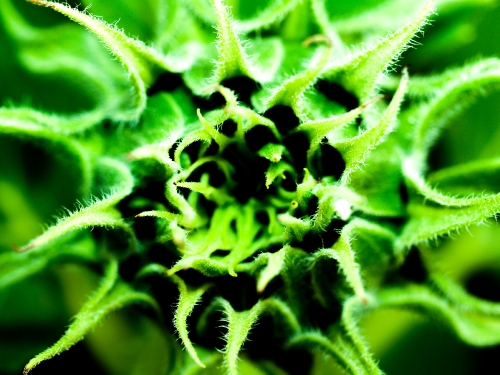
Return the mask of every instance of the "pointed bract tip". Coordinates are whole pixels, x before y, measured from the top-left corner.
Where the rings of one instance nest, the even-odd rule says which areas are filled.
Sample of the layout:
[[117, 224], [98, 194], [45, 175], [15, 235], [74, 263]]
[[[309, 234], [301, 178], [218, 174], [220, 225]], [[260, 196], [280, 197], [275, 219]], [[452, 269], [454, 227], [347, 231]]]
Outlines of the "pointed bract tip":
[[260, 295], [264, 292], [265, 288], [265, 286], [257, 286], [256, 290], [258, 295]]
[[229, 276], [230, 274], [233, 277], [237, 277], [238, 275], [234, 270], [232, 266], [228, 269]]
[[364, 289], [358, 294], [358, 297], [364, 306], [368, 306], [369, 302], [369, 298]]
[[55, 8], [56, 6], [56, 4], [52, 2], [41, 0], [26, 0], [29, 2], [33, 4], [47, 7], [51, 8]]
[[16, 251], [18, 253], [22, 253], [30, 250], [36, 247], [36, 245], [30, 244], [32, 245], [28, 245], [21, 247], [20, 247], [14, 244], [15, 245], [11, 245], [14, 251]]
[[313, 44], [320, 43], [324, 43], [326, 44], [328, 48], [332, 48], [333, 46], [332, 42], [330, 38], [323, 34], [316, 34], [305, 39], [302, 43], [303, 47], [308, 47]]
[[361, 105], [360, 108], [363, 109], [386, 97], [386, 95], [380, 94], [378, 95], [366, 102]]
[[135, 160], [137, 159], [137, 155], [133, 152], [135, 151], [130, 151], [132, 152], [127, 153], [125, 157], [125, 159], [129, 161], [131, 160]]
[[198, 118], [203, 125], [207, 125], [209, 126], [208, 122], [206, 120], [201, 113], [201, 112], [200, 108], [197, 108], [197, 112], [196, 110], [197, 116]]

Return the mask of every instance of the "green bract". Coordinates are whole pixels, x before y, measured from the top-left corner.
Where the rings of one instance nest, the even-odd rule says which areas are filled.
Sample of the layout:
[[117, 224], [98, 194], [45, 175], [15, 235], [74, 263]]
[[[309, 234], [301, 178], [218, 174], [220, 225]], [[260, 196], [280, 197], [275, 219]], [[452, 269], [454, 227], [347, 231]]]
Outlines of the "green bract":
[[[165, 0], [108, 2], [84, 0], [80, 6], [42, 0], [29, 0], [28, 7], [43, 6], [72, 20], [43, 28], [28, 23], [13, 0], [1, 0], [0, 17], [22, 67], [33, 75], [56, 74], [68, 78], [92, 103], [78, 113], [45, 112], [28, 105], [7, 105], [0, 108], [0, 136], [34, 143], [72, 170], [76, 209], [67, 211], [36, 237], [12, 251], [0, 251], [0, 287], [8, 288], [54, 265], [77, 264], [103, 277], [86, 303], [72, 303], [77, 313], [60, 339], [27, 362], [24, 374], [78, 343], [110, 313], [129, 305], [138, 305], [158, 323], [149, 334], [159, 344], [152, 366], [144, 356], [140, 366], [125, 368], [101, 358], [111, 373], [150, 374], [306, 374], [315, 366], [308, 353], [324, 352], [348, 374], [383, 374], [363, 337], [362, 320], [383, 309], [411, 309], [439, 320], [467, 344], [483, 346], [500, 344], [500, 305], [471, 296], [458, 281], [440, 272], [439, 260], [426, 245], [437, 238], [485, 221], [500, 212], [499, 159], [490, 159], [428, 173], [428, 156], [442, 129], [478, 96], [500, 85], [500, 59], [484, 59], [432, 76], [412, 76], [410, 69], [396, 65], [399, 57], [416, 39], [435, 12], [476, 4], [467, 0], [385, 1], [354, 13], [332, 15], [329, 3], [322, 0], [258, 0], [253, 6], [236, 0]], [[425, 260], [423, 280], [415, 280], [402, 273], [411, 251]], [[17, 213], [0, 206], [0, 211], [15, 233]], [[111, 23], [122, 11], [125, 29]], [[13, 190], [0, 179], [0, 195]], [[62, 273], [61, 278], [70, 284], [71, 275]], [[101, 346], [102, 358], [112, 349]]]

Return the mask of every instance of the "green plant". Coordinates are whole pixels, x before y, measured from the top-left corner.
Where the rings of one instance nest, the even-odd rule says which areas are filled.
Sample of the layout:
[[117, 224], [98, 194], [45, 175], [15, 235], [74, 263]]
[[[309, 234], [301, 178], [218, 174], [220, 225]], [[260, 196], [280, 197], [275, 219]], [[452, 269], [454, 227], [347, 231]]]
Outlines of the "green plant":
[[[394, 64], [434, 13], [435, 1], [388, 1], [332, 22], [324, 0], [257, 2], [255, 15], [245, 2], [214, 0], [123, 2], [123, 14], [135, 15], [134, 30], [121, 30], [81, 8], [43, 0], [29, 1], [62, 14], [79, 24], [62, 23], [43, 29], [29, 24], [10, 0], [3, 0], [0, 10], [4, 26], [25, 68], [35, 74], [58, 72], [87, 94], [87, 108], [76, 114], [41, 111], [29, 105], [8, 105], [0, 108], [0, 133], [8, 140], [19, 138], [42, 146], [72, 177], [59, 176], [54, 184], [73, 186], [78, 207], [61, 215], [56, 222], [20, 249], [0, 252], [0, 284], [4, 289], [56, 264], [79, 263], [103, 276], [91, 297], [81, 306], [60, 340], [27, 362], [25, 373], [80, 341], [111, 312], [130, 305], [142, 305], [155, 314], [160, 326], [155, 328], [156, 355], [168, 358], [153, 370], [144, 363], [130, 373], [204, 374], [209, 373], [279, 374], [310, 371], [306, 351], [322, 350], [350, 374], [382, 374], [361, 332], [360, 321], [373, 312], [389, 308], [413, 309], [438, 319], [468, 345], [487, 346], [500, 343], [499, 305], [470, 295], [459, 283], [439, 271], [437, 258], [426, 244], [437, 238], [485, 221], [500, 212], [500, 197], [497, 193], [498, 159], [482, 160], [428, 174], [428, 155], [443, 127], [484, 91], [496, 88], [500, 79], [500, 61], [495, 58], [483, 59], [431, 76], [412, 76]], [[403, 273], [410, 251], [426, 265], [422, 277], [413, 279]], [[3, 203], [6, 221], [14, 233], [19, 213]], [[440, 1], [443, 10], [470, 5], [465, 1]], [[95, 6], [105, 16], [114, 14], [113, 7], [103, 2]], [[223, 344], [217, 340], [217, 319], [223, 319]], [[241, 361], [237, 358], [249, 334], [252, 340]], [[61, 273], [62, 281], [71, 284], [72, 275]], [[175, 328], [180, 344], [170, 339]], [[0, 185], [6, 195], [10, 186]], [[99, 45], [95, 35], [113, 57]]]

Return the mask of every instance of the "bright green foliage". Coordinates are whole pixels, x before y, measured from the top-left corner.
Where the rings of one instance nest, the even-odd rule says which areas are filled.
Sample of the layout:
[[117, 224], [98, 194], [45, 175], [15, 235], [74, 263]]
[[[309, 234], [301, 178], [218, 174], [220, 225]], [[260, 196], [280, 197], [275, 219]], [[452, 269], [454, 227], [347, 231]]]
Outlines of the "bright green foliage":
[[[84, 339], [110, 313], [130, 305], [152, 306], [162, 336], [178, 335], [180, 344], [171, 340], [168, 368], [152, 369], [151, 373], [180, 375], [197, 374], [297, 374], [312, 371], [308, 353], [319, 351], [332, 358], [346, 374], [384, 374], [363, 335], [364, 318], [384, 309], [408, 309], [438, 320], [468, 345], [487, 346], [500, 344], [500, 304], [472, 296], [457, 280], [443, 275], [427, 243], [500, 214], [500, 160], [493, 158], [429, 172], [428, 158], [442, 130], [477, 97], [500, 86], [500, 59], [483, 59], [430, 76], [412, 76], [411, 70], [396, 65], [402, 53], [413, 44], [434, 13], [474, 5], [487, 6], [488, 1], [445, 0], [364, 2], [357, 11], [338, 11], [349, 1], [303, 0], [256, 1], [220, 0], [175, 0], [124, 1], [118, 6], [102, 0], [87, 8], [46, 0], [30, 0], [26, 7], [66, 17], [47, 27], [31, 25], [14, 0], [0, 1], [1, 22], [23, 68], [28, 74], [70, 77], [76, 90], [92, 100], [77, 113], [43, 109], [14, 101], [0, 108], [0, 139], [29, 142], [70, 167], [76, 181], [75, 210], [66, 209], [55, 222], [13, 251], [0, 251], [0, 288], [7, 290], [29, 278], [68, 263], [81, 264], [103, 276], [101, 284], [79, 310], [58, 342], [26, 362], [25, 374]], [[413, 280], [404, 274], [411, 251], [423, 260], [424, 280]], [[0, 219], [18, 225], [6, 203], [0, 203]], [[119, 18], [124, 11], [123, 30], [111, 23]], [[0, 192], [10, 190], [0, 179]]]
[[110, 228], [118, 227], [124, 232], [130, 235], [130, 243], [134, 244], [135, 238], [129, 227], [124, 224], [114, 206], [122, 199], [131, 193], [133, 185], [133, 179], [128, 168], [113, 160], [102, 159], [100, 169], [109, 181], [106, 181], [110, 191], [99, 200], [95, 199], [86, 207], [83, 207], [77, 211], [70, 214], [66, 217], [59, 219], [57, 223], [49, 228], [41, 235], [19, 250], [24, 251], [45, 245], [71, 231], [90, 227], [99, 226]]
[[29, 363], [25, 366], [24, 373], [27, 373], [41, 362], [48, 359], [61, 352], [68, 349], [79, 341], [83, 339], [86, 333], [98, 324], [107, 315], [113, 311], [124, 307], [131, 304], [148, 304], [158, 309], [156, 302], [151, 296], [134, 290], [129, 286], [118, 279], [118, 262], [115, 260], [111, 260], [108, 265], [101, 284], [94, 294], [82, 307], [65, 333], [58, 342], [29, 361]]
[[[176, 275], [171, 275], [170, 277], [173, 282], [178, 286], [180, 294], [178, 303], [174, 319], [174, 325], [187, 351], [199, 366], [206, 367], [200, 360], [192, 343], [188, 336], [187, 321], [188, 316], [191, 314], [195, 306], [210, 286], [208, 283], [198, 288], [194, 289], [189, 288], [183, 280]], [[168, 272], [167, 268], [158, 264], [151, 264], [142, 269], [139, 275], [143, 277], [149, 274], [156, 273], [162, 274], [166, 276]]]

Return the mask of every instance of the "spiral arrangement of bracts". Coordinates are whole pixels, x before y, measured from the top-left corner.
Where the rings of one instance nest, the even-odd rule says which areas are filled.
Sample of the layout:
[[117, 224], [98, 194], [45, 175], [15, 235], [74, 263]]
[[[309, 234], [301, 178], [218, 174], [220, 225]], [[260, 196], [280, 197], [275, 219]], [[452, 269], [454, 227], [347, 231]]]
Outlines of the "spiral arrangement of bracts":
[[[134, 303], [151, 307], [160, 320], [171, 321], [183, 347], [168, 374], [202, 374], [210, 369], [237, 375], [240, 351], [251, 331], [251, 341], [243, 359], [266, 374], [293, 372], [292, 350], [323, 350], [351, 374], [382, 374], [360, 331], [360, 321], [373, 311], [390, 307], [410, 308], [440, 319], [467, 343], [480, 346], [500, 343], [500, 306], [468, 295], [460, 285], [438, 273], [424, 246], [428, 241], [493, 217], [500, 209], [500, 198], [490, 176], [498, 171], [498, 160], [466, 165], [427, 176], [427, 157], [442, 128], [477, 95], [499, 83], [500, 61], [490, 58], [431, 77], [411, 77], [407, 68], [398, 68], [395, 62], [423, 28], [435, 7], [434, 0], [408, 5], [408, 23], [395, 26], [388, 35], [358, 49], [346, 46], [340, 35], [357, 20], [328, 21], [322, 0], [274, 2], [254, 17], [235, 21], [231, 9], [220, 0], [167, 1], [169, 18], [153, 44], [146, 44], [85, 11], [51, 1], [29, 0], [67, 16], [85, 29], [79, 35], [86, 43], [80, 55], [55, 49], [48, 62], [32, 46], [58, 30], [37, 30], [21, 19], [9, 0], [0, 5], [2, 16], [11, 30], [25, 29], [18, 37], [20, 45], [26, 45], [21, 58], [32, 69], [58, 69], [82, 75], [100, 96], [95, 108], [77, 115], [50, 114], [23, 107], [0, 108], [0, 133], [31, 139], [65, 156], [80, 173], [81, 203], [16, 252], [0, 254], [0, 286], [11, 285], [57, 262], [75, 262], [102, 266], [102, 283], [73, 319], [62, 339], [27, 363], [24, 373], [77, 343], [109, 313]], [[425, 278], [416, 283], [398, 272], [411, 250], [425, 259]], [[300, 43], [286, 40], [293, 19], [308, 13], [311, 33]], [[94, 48], [93, 33], [121, 65], [102, 65], [103, 56], [89, 56], [84, 48]], [[255, 360], [262, 355], [261, 344], [271, 351], [268, 359], [289, 357], [285, 364]], [[219, 318], [223, 318], [223, 348], [212, 334]], [[155, 284], [177, 287], [179, 293], [159, 295]], [[389, 77], [387, 71], [395, 65], [400, 74]], [[87, 229], [104, 228], [96, 236]], [[481, 180], [484, 184], [475, 188], [473, 179]], [[272, 323], [258, 327], [257, 320]]]

